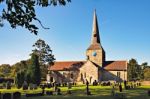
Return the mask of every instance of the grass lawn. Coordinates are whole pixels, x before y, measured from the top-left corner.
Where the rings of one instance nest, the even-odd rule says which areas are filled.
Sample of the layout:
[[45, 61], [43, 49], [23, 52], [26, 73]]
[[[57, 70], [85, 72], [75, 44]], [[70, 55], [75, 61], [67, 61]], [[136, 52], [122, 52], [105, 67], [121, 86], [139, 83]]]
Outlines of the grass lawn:
[[[10, 90], [2, 89], [0, 89], [0, 92], [3, 93], [10, 92], [14, 92], [18, 91], [22, 93], [22, 99], [113, 99], [113, 97], [111, 95], [111, 87], [107, 86], [108, 87], [104, 86], [89, 86], [90, 90], [92, 94], [93, 95], [87, 96], [85, 93], [85, 88], [87, 87], [83, 86], [75, 86], [77, 87], [72, 87], [71, 92], [73, 93], [70, 95], [66, 95], [67, 87], [62, 87], [60, 88], [63, 95], [58, 96], [52, 95], [54, 96], [50, 96], [44, 95], [46, 96], [30, 97], [25, 97], [24, 94], [27, 93], [33, 93], [40, 92], [43, 90], [39, 89], [32, 91], [23, 91], [22, 89], [18, 89], [20, 90], [14, 88]], [[149, 89], [150, 91], [150, 86], [142, 86], [134, 89], [128, 90], [123, 90], [123, 92], [122, 93], [118, 92], [118, 89], [115, 89], [115, 92], [119, 94], [125, 94], [127, 97], [127, 99], [150, 99], [150, 96], [147, 95], [147, 90]], [[48, 90], [53, 90], [51, 89], [45, 89]]]

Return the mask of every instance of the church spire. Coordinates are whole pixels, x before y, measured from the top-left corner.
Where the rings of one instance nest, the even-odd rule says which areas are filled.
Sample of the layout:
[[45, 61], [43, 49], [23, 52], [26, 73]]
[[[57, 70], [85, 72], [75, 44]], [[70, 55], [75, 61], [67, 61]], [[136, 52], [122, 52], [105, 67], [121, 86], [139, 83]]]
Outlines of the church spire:
[[93, 24], [92, 35], [91, 44], [94, 45], [92, 44], [96, 45], [94, 44], [100, 44], [100, 40], [99, 33], [98, 23], [97, 19], [96, 10], [94, 10]]

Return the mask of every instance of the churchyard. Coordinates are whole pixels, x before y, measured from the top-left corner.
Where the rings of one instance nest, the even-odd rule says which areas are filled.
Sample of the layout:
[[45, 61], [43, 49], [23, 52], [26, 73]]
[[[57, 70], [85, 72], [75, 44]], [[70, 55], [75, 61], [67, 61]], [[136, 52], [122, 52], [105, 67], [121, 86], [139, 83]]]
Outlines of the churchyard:
[[68, 86], [62, 87], [57, 87], [57, 89], [59, 89], [60, 94], [57, 93], [53, 90], [55, 89], [54, 87], [48, 88], [46, 87], [44, 90], [44, 94], [42, 94], [43, 89], [39, 87], [36, 89], [31, 90], [30, 87], [28, 90], [18, 89], [14, 87], [11, 87], [11, 89], [0, 89], [1, 97], [1, 99], [10, 99], [8, 98], [2, 98], [2, 94], [3, 95], [6, 93], [10, 93], [11, 95], [16, 92], [20, 92], [21, 93], [21, 97], [19, 98], [14, 98], [17, 99], [150, 99], [150, 92], [148, 96], [148, 90], [150, 90], [150, 86], [133, 86], [126, 90], [124, 89], [124, 85], [122, 83], [122, 91], [121, 93], [118, 86], [113, 87], [115, 88], [113, 90], [112, 85], [110, 86], [105, 86], [99, 85], [95, 86], [91, 85], [88, 86], [90, 93], [91, 94], [87, 95], [87, 86], [85, 85], [74, 85], [69, 88]]

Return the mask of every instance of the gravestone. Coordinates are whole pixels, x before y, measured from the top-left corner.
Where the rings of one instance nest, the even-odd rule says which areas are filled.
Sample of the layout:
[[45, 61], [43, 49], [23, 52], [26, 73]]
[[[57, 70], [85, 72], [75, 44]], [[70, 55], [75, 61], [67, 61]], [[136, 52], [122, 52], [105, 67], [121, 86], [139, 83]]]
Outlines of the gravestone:
[[113, 85], [111, 92], [111, 95], [114, 96], [115, 94], [115, 89]]
[[11, 84], [8, 80], [6, 84], [6, 89], [11, 89]]
[[4, 92], [3, 97], [2, 99], [11, 99], [11, 93], [5, 93]]
[[119, 91], [122, 92], [122, 85], [120, 83], [119, 87]]
[[68, 89], [71, 89], [72, 87], [72, 85], [69, 81], [68, 85]]
[[13, 93], [13, 99], [21, 99], [21, 93], [20, 92], [17, 92]]
[[87, 79], [86, 81], [86, 93], [87, 95], [91, 95], [90, 91], [89, 90], [89, 83]]
[[124, 88], [127, 89], [127, 81], [125, 79], [124, 84]]
[[149, 97], [150, 95], [150, 90], [147, 91], [148, 95]]
[[28, 85], [26, 81], [24, 81], [23, 86], [23, 90], [28, 90]]

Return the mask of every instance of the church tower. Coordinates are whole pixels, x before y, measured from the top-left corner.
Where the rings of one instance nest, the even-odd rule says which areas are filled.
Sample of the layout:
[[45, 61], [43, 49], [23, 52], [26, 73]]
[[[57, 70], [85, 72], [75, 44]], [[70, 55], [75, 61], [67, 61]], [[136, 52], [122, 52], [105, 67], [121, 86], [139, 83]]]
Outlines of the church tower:
[[100, 39], [99, 31], [97, 18], [96, 11], [94, 11], [93, 24], [92, 32], [91, 43], [87, 50], [86, 51], [87, 59], [96, 64], [97, 65], [102, 67], [105, 60], [105, 52], [101, 44]]

